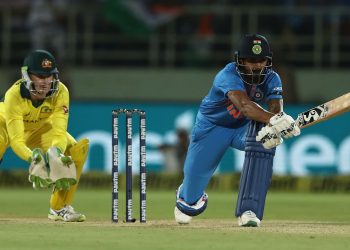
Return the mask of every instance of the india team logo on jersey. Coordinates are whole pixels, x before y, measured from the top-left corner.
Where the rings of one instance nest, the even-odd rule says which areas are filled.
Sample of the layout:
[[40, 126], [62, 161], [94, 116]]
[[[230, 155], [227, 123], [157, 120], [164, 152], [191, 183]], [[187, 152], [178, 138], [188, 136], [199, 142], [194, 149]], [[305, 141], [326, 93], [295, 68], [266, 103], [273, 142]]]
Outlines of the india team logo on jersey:
[[255, 99], [253, 100], [260, 101], [264, 98], [264, 94], [263, 93], [260, 89], [256, 89], [256, 93], [255, 91], [253, 98]]

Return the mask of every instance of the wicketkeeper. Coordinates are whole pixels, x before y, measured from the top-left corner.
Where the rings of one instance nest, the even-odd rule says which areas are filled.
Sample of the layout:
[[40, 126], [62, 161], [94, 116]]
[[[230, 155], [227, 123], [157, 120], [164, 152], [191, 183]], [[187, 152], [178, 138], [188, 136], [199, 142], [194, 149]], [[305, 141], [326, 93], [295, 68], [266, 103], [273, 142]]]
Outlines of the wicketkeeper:
[[206, 208], [208, 201], [208, 196], [204, 191], [227, 149], [231, 147], [246, 151], [235, 214], [238, 218], [238, 226], [259, 226], [263, 216], [265, 200], [272, 174], [273, 160], [276, 146], [282, 143], [282, 138], [286, 138], [299, 135], [300, 131], [292, 117], [283, 113], [282, 86], [280, 77], [272, 68], [272, 54], [267, 39], [263, 36], [256, 34], [244, 36], [235, 55], [235, 61], [227, 64], [214, 78], [213, 85], [209, 92], [200, 105], [187, 154], [184, 166], [184, 179], [177, 192], [175, 211], [175, 219], [178, 223], [185, 224], [190, 223], [192, 217], [201, 214]]
[[83, 139], [78, 142], [67, 132], [67, 128], [69, 113], [69, 93], [67, 88], [58, 78], [59, 74], [54, 56], [50, 52], [43, 50], [34, 50], [24, 60], [23, 67], [21, 68], [22, 78], [15, 82], [6, 93], [4, 98], [0, 103], [0, 158], [1, 160], [8, 146], [22, 159], [29, 163], [29, 180], [35, 189], [53, 187], [48, 218], [53, 220], [72, 221], [82, 221], [86, 219], [84, 215], [75, 211], [71, 205], [88, 152], [88, 139]]

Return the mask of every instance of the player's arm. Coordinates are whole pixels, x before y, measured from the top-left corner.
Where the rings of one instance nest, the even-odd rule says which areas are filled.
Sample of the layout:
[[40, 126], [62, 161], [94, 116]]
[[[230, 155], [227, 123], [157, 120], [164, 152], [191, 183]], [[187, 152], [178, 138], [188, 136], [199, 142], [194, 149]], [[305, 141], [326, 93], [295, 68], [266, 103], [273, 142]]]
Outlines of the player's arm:
[[10, 143], [11, 147], [17, 156], [26, 161], [28, 161], [32, 154], [32, 151], [26, 146], [24, 138], [24, 125], [22, 120], [10, 118], [8, 122], [7, 121], [7, 126], [8, 134], [10, 139]]
[[67, 145], [67, 130], [69, 114], [69, 93], [66, 87], [62, 84], [60, 84], [59, 94], [58, 92], [57, 95], [52, 117], [51, 116], [52, 122], [52, 146], [59, 148], [63, 152], [65, 152]]
[[22, 110], [22, 106], [20, 105], [20, 101], [15, 95], [7, 94], [4, 101], [7, 129], [11, 147], [17, 156], [26, 161], [32, 156], [32, 151], [26, 146], [24, 138], [24, 127]]
[[275, 99], [270, 100], [269, 103], [269, 111], [266, 110], [256, 103], [250, 100], [246, 93], [242, 91], [230, 91], [226, 94], [230, 100], [235, 106], [243, 115], [249, 119], [265, 123], [269, 123], [270, 119], [274, 116], [274, 114], [279, 112], [282, 108], [281, 103], [279, 100]]

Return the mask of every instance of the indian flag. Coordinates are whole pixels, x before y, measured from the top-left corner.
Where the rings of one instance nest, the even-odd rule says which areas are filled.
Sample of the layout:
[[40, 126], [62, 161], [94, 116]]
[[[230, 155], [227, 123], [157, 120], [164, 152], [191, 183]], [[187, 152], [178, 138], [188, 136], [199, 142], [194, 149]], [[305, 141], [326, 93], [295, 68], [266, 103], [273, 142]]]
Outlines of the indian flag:
[[253, 44], [261, 44], [261, 40], [253, 40]]

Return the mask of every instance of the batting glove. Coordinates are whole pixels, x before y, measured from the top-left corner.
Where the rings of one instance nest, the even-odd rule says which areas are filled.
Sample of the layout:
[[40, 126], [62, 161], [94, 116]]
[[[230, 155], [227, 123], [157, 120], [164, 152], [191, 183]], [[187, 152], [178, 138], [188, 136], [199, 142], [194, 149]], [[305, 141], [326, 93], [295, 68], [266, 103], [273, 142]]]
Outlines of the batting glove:
[[270, 149], [275, 147], [283, 143], [283, 139], [277, 132], [274, 128], [268, 125], [266, 125], [259, 131], [257, 137], [256, 135], [256, 139], [258, 142], [260, 141], [265, 149]]
[[279, 134], [285, 138], [291, 138], [291, 137], [300, 135], [300, 130], [295, 121], [292, 117], [288, 115], [283, 112], [281, 112], [271, 117], [269, 123], [273, 128], [276, 132], [278, 134]]

